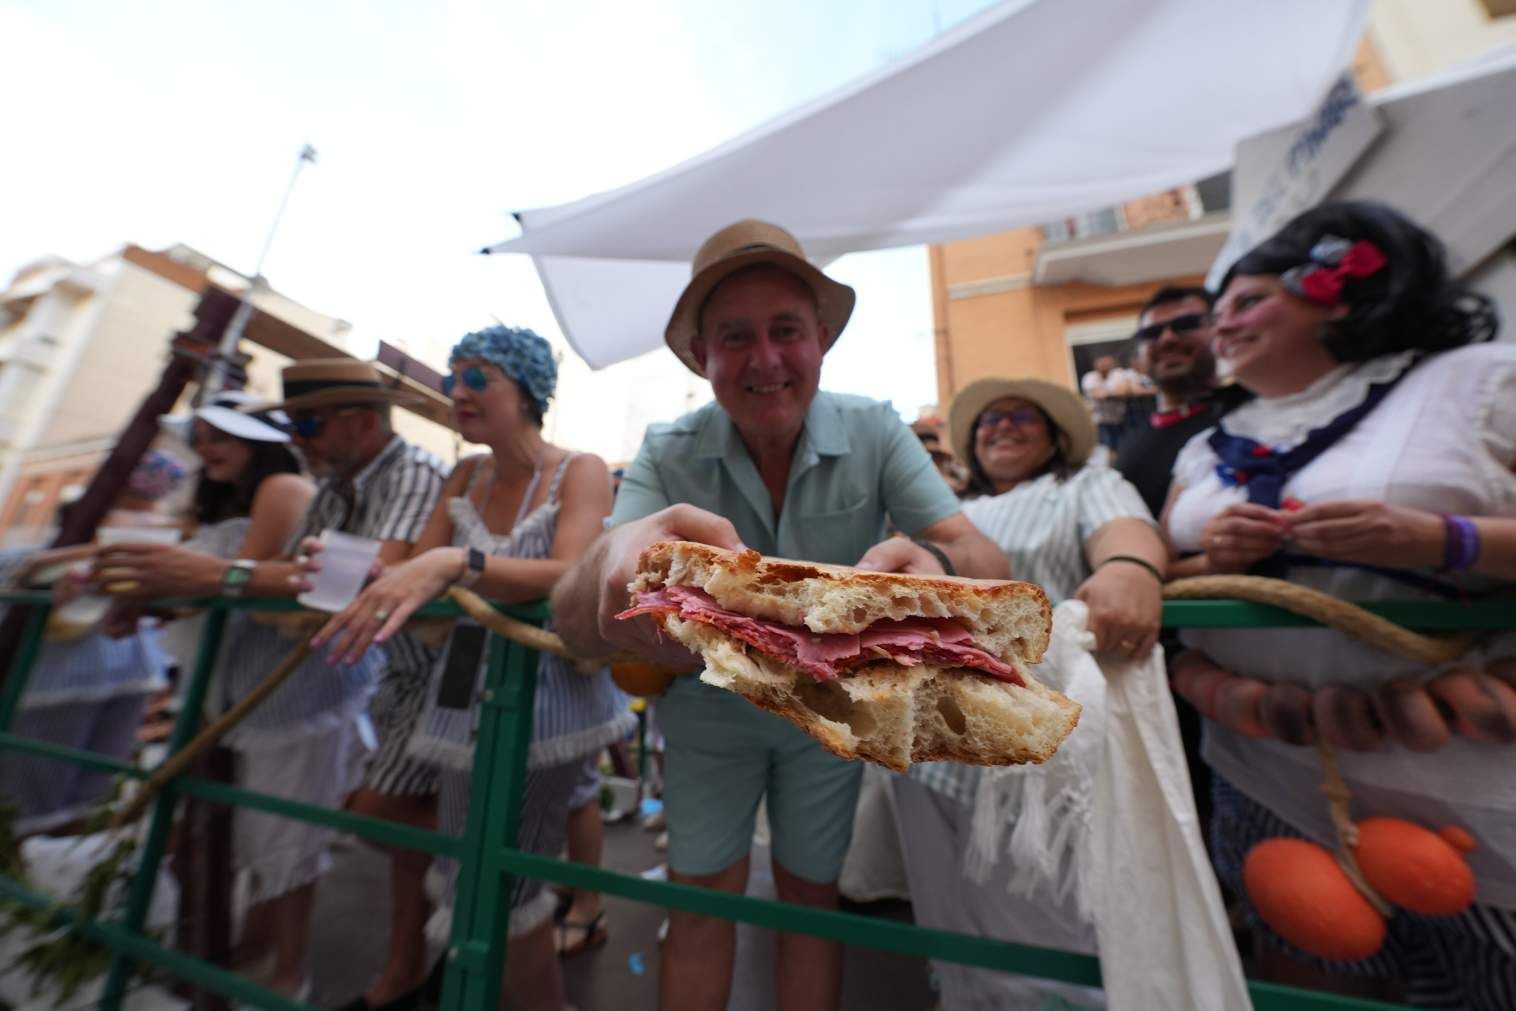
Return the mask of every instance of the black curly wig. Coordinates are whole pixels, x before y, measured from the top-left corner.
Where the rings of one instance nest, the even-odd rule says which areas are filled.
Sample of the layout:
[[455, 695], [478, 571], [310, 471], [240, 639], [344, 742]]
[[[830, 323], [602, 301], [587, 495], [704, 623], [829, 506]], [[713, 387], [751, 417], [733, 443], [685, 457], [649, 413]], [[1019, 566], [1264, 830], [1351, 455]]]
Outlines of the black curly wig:
[[1341, 301], [1350, 310], [1344, 318], [1326, 323], [1322, 339], [1327, 350], [1340, 362], [1359, 362], [1406, 350], [1437, 352], [1492, 339], [1499, 328], [1498, 314], [1489, 299], [1462, 286], [1449, 273], [1445, 248], [1439, 239], [1385, 204], [1364, 201], [1326, 203], [1299, 215], [1231, 266], [1218, 289], [1224, 292], [1234, 277], [1241, 275], [1277, 275], [1309, 261], [1312, 248], [1326, 235], [1353, 241], [1368, 240], [1386, 255], [1387, 266], [1368, 277], [1347, 277]]

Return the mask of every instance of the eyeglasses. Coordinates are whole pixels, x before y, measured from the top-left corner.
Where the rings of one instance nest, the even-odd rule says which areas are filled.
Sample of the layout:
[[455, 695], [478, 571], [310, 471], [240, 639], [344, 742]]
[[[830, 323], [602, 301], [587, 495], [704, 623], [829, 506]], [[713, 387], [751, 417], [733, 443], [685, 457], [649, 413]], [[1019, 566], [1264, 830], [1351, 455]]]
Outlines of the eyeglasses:
[[975, 429], [981, 430], [996, 427], [1002, 422], [1010, 422], [1014, 427], [1021, 428], [1032, 426], [1041, 421], [1041, 413], [1033, 408], [1020, 408], [1009, 410], [986, 410], [980, 415]]
[[1164, 322], [1151, 324], [1137, 330], [1134, 335], [1134, 339], [1139, 342], [1155, 340], [1167, 329], [1172, 329], [1175, 334], [1180, 335], [1187, 334], [1212, 325], [1215, 317], [1209, 313], [1193, 313], [1179, 316]]
[[329, 413], [303, 412], [291, 415], [289, 428], [294, 435], [306, 439], [313, 439], [319, 437], [328, 421], [339, 416], [354, 413], [362, 408], [350, 407], [334, 411]]
[[[478, 366], [470, 366], [461, 373], [462, 382], [470, 390], [477, 393], [485, 390], [489, 384], [491, 378]], [[451, 397], [460, 376], [451, 373], [443, 377], [441, 384], [442, 391], [445, 396]]]

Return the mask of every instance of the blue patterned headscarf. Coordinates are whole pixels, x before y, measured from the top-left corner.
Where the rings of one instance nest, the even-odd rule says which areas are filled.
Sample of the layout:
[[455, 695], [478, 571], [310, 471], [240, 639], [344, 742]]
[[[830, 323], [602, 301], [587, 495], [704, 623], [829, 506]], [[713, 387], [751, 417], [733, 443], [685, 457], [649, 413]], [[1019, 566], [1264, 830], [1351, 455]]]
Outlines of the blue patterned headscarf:
[[497, 325], [464, 335], [452, 350], [449, 359], [450, 369], [459, 359], [480, 359], [496, 366], [517, 383], [535, 403], [539, 415], [545, 414], [556, 387], [557, 367], [549, 343], [531, 329]]

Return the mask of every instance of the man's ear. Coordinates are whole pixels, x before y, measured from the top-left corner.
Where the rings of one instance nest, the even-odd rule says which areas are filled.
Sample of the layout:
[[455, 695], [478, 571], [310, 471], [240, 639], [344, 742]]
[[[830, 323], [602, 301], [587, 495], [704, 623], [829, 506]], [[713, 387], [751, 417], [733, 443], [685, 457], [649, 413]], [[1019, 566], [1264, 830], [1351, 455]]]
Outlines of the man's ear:
[[706, 346], [703, 339], [698, 335], [692, 338], [690, 345], [690, 351], [703, 373], [706, 369]]

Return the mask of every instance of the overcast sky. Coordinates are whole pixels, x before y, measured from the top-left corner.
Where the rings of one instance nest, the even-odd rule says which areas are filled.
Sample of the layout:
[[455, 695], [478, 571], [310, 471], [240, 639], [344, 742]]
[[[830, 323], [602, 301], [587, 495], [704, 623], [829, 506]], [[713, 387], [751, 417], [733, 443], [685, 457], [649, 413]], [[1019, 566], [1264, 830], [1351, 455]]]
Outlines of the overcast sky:
[[[405, 343], [435, 363], [457, 336], [497, 318], [559, 336], [528, 259], [517, 256], [480, 257], [477, 248], [515, 233], [510, 211], [564, 202], [629, 182], [689, 157], [909, 51], [987, 5], [990, 0], [656, 0], [635, 4], [597, 0], [421, 3], [367, 0], [241, 4], [147, 0], [141, 3], [0, 0], [0, 87], [5, 95], [4, 224], [0, 229], [0, 274], [48, 253], [86, 261], [130, 241], [155, 249], [181, 241], [240, 270], [250, 271], [301, 144], [314, 144], [321, 161], [302, 176], [264, 272], [274, 287], [310, 307], [352, 321], [361, 344], [384, 338]], [[828, 361], [826, 386], [892, 399], [908, 415], [935, 398], [925, 251], [913, 249], [847, 257], [834, 270], [860, 289], [860, 313]]]

